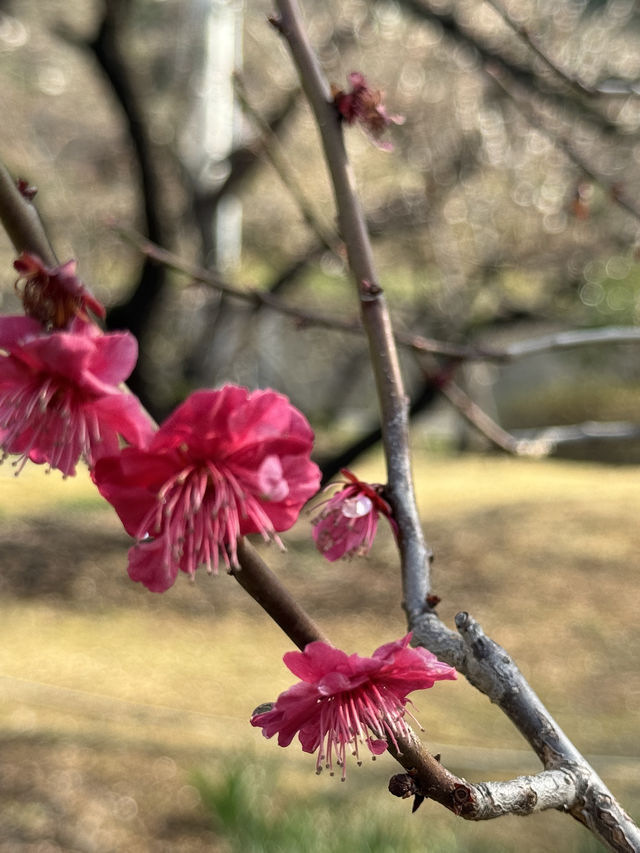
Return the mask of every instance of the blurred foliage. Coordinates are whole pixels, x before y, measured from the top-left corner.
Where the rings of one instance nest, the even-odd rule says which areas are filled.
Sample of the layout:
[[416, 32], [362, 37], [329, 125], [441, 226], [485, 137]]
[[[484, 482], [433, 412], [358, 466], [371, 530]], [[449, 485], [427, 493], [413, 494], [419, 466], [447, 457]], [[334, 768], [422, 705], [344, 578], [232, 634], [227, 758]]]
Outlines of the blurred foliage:
[[[357, 128], [346, 128], [347, 143], [372, 231], [380, 275], [399, 328], [453, 340], [485, 339], [524, 318], [535, 328], [637, 322], [639, 310], [640, 99], [632, 86], [640, 77], [638, 16], [634, 4], [613, 0], [597, 3], [514, 0], [504, 7], [514, 20], [511, 27], [491, 3], [472, 0], [334, 0], [305, 6], [308, 27], [329, 81], [344, 87], [348, 73], [357, 69], [383, 91], [390, 111], [405, 115], [405, 124], [389, 131], [396, 150], [391, 155], [375, 149]], [[61, 257], [78, 256], [80, 273], [109, 305], [126, 302], [139, 280], [142, 258], [108, 226], [145, 229], [139, 158], [123, 108], [90, 47], [106, 11], [113, 26], [124, 73], [134, 92], [160, 190], [162, 226], [170, 247], [189, 260], [216, 267], [210, 204], [238, 163], [206, 148], [202, 133], [203, 67], [209, 49], [205, 4], [167, 0], [87, 2], [8, 0], [0, 12], [1, 109], [7, 120], [1, 154], [12, 169], [40, 187], [38, 202]], [[375, 407], [364, 342], [353, 336], [298, 326], [289, 319], [225, 299], [174, 274], [145, 319], [141, 368], [150, 399], [160, 411], [170, 407], [194, 386], [229, 380], [283, 389], [317, 421], [331, 422], [344, 413], [373, 415]], [[232, 188], [242, 205], [242, 257], [239, 267], [222, 271], [236, 286], [277, 287], [282, 297], [301, 307], [352, 318], [358, 310], [341, 258], [322, 246], [263, 152], [254, 122], [236, 117], [235, 150], [257, 155]], [[335, 226], [332, 196], [311, 114], [300, 95], [289, 112], [285, 107], [298, 84], [287, 50], [266, 17], [274, 11], [268, 0], [245, 0], [243, 19], [243, 84], [251, 104], [265, 118], [281, 117], [277, 132], [295, 179], [326, 230]], [[425, 366], [405, 357], [410, 389], [422, 383]], [[13, 310], [9, 271], [1, 310]], [[4, 269], [10, 270], [11, 251], [5, 239], [0, 246]], [[286, 270], [295, 269], [285, 283], [277, 283]]]

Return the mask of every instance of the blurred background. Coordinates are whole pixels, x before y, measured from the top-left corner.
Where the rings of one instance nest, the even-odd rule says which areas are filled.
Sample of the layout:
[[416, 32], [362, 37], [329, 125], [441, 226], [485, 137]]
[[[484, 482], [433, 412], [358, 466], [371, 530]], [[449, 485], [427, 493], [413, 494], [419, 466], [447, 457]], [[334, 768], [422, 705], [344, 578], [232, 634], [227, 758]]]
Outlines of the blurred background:
[[[194, 387], [228, 381], [278, 387], [302, 407], [315, 424], [364, 434], [376, 424], [376, 406], [363, 338], [304, 322], [253, 303], [231, 298], [144, 258], [130, 238], [135, 231], [239, 288], [264, 290], [301, 309], [348, 323], [357, 316], [335, 228], [332, 197], [313, 123], [282, 40], [268, 22], [270, 2], [139, 0], [98, 2], [3, 0], [1, 24], [3, 156], [12, 172], [39, 188], [37, 202], [60, 258], [77, 257], [80, 275], [110, 307], [109, 325], [130, 328], [141, 340], [140, 366], [131, 383], [156, 416], [163, 416]], [[388, 130], [394, 153], [377, 150], [357, 127], [347, 128], [347, 141], [373, 237], [381, 283], [389, 297], [398, 331], [466, 344], [499, 346], [559, 329], [634, 324], [638, 315], [640, 16], [633, 2], [488, 2], [341, 2], [306, 7], [308, 27], [330, 82], [343, 89], [352, 70], [364, 72], [372, 88], [383, 90], [388, 112], [405, 116], [405, 124]], [[633, 347], [609, 345], [520, 358], [507, 364], [475, 361], [457, 368], [457, 378], [501, 424], [511, 429], [637, 419], [637, 370]], [[460, 442], [457, 419], [432, 386], [452, 360], [404, 349], [404, 366], [413, 401], [437, 436]], [[233, 71], [240, 75], [245, 108], [234, 95]], [[13, 256], [4, 235], [0, 246], [7, 269]], [[14, 311], [10, 286], [5, 287], [2, 308]], [[617, 454], [601, 444], [580, 452]], [[639, 455], [630, 442], [616, 458]]]
[[[319, 325], [310, 314], [355, 323], [358, 312], [335, 227], [334, 207], [318, 138], [285, 47], [268, 20], [273, 5], [259, 0], [85, 0], [1, 0], [0, 5], [0, 154], [13, 174], [38, 187], [36, 202], [61, 262], [75, 256], [80, 276], [109, 307], [108, 326], [131, 329], [140, 339], [140, 362], [130, 384], [159, 419], [195, 388], [230, 381], [282, 390], [307, 414], [318, 434], [317, 457], [327, 476], [346, 463], [383, 481], [374, 390], [364, 341], [359, 334]], [[362, 850], [422, 849], [429, 830], [429, 850], [591, 850], [586, 833], [558, 814], [467, 827], [427, 803], [415, 816], [383, 792], [392, 766], [386, 760], [350, 773], [347, 784], [313, 776], [312, 760], [265, 742], [245, 724], [253, 708], [290, 683], [278, 657], [290, 647], [225, 578], [188, 583], [160, 598], [133, 587], [125, 575], [127, 541], [108, 508], [101, 507], [84, 476], [69, 484], [26, 469], [16, 481], [2, 469], [2, 728], [0, 850], [259, 850], [311, 848], [300, 832]], [[628, 0], [499, 3], [456, 0], [305, 3], [309, 32], [330, 82], [345, 89], [349, 72], [361, 71], [405, 124], [388, 129], [394, 152], [379, 151], [356, 126], [345, 130], [374, 244], [376, 260], [397, 330], [468, 347], [502, 349], [565, 329], [634, 328], [640, 309], [640, 13]], [[469, 608], [514, 655], [536, 688], [632, 812], [638, 808], [637, 546], [638, 346], [615, 342], [484, 361], [403, 347], [401, 356], [414, 411], [415, 467], [427, 535], [436, 552], [436, 587], [445, 620]], [[392, 543], [381, 544], [368, 562], [318, 566], [309, 544], [308, 518], [289, 536], [289, 557], [269, 554], [336, 642], [365, 654], [404, 631]], [[536, 771], [534, 759], [486, 701], [461, 684], [441, 686], [418, 705], [454, 770], [476, 780]], [[450, 377], [503, 428], [521, 436], [558, 426], [553, 454], [583, 460], [535, 462], [477, 454], [488, 447], [440, 391]], [[297, 318], [195, 281], [193, 267], [243, 292], [255, 287], [299, 311]], [[0, 311], [15, 313], [11, 245], [1, 233], [0, 262], [5, 271]], [[139, 234], [184, 260], [187, 273], [145, 258]], [[290, 827], [291, 790], [309, 792]]]

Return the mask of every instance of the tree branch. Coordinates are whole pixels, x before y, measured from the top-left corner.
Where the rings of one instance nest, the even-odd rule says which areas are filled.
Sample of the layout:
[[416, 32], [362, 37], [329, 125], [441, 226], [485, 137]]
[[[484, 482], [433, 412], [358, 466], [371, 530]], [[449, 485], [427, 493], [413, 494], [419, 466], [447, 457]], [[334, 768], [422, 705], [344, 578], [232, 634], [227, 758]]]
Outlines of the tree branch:
[[559, 80], [567, 85], [579, 95], [586, 95], [591, 96], [596, 94], [596, 90], [587, 86], [574, 75], [564, 71], [559, 66], [537, 42], [531, 35], [528, 29], [518, 23], [502, 5], [495, 0], [485, 0], [495, 11], [503, 21], [518, 37], [544, 64]]
[[297, 4], [294, 0], [277, 0], [280, 16], [276, 25], [287, 41], [299, 73], [302, 85], [315, 117], [334, 190], [340, 234], [345, 244], [350, 267], [357, 287], [363, 326], [367, 335], [379, 400], [388, 480], [388, 496], [398, 524], [405, 606], [409, 608], [412, 601], [421, 600], [423, 608], [429, 584], [429, 554], [420, 526], [414, 494], [408, 445], [408, 407], [384, 295], [377, 280], [372, 251], [361, 206], [355, 190], [355, 177], [347, 158], [340, 124], [328, 84], [321, 71], [304, 29]]
[[18, 254], [25, 251], [38, 255], [46, 266], [55, 267], [58, 263], [57, 259], [46, 234], [36, 208], [31, 201], [22, 195], [5, 165], [0, 160], [0, 220], [6, 231]]
[[[388, 752], [409, 772], [394, 777], [390, 783], [391, 792], [404, 797], [412, 795], [422, 798], [431, 798], [460, 816], [470, 820], [485, 820], [511, 813], [523, 815], [549, 808], [570, 808], [577, 802], [578, 784], [569, 771], [562, 769], [546, 771], [534, 776], [525, 776], [506, 782], [489, 782], [473, 784], [451, 773], [425, 747], [412, 732], [408, 738], [397, 737], [395, 744], [388, 741]], [[229, 572], [284, 631], [301, 650], [312, 641], [330, 642], [246, 539], [240, 539], [237, 548], [239, 567]]]
[[613, 851], [640, 851], [640, 830], [617, 802], [607, 787], [554, 720], [505, 650], [487, 636], [477, 622], [466, 611], [456, 615], [457, 634], [443, 625], [433, 612], [423, 614], [411, 622], [413, 641], [428, 648], [463, 674], [472, 685], [500, 707], [530, 744], [546, 770], [562, 770], [574, 779], [579, 796], [573, 804], [567, 803], [567, 810]]
[[619, 129], [595, 108], [592, 103], [566, 96], [566, 80], [563, 93], [549, 86], [548, 82], [541, 78], [529, 67], [505, 56], [485, 39], [475, 36], [468, 28], [463, 26], [450, 11], [442, 11], [442, 7], [426, 0], [398, 0], [400, 6], [419, 20], [438, 24], [450, 38], [467, 49], [473, 56], [480, 57], [485, 72], [494, 69], [511, 77], [531, 95], [539, 96], [555, 109], [563, 110], [574, 118], [586, 118], [604, 132], [614, 133]]
[[245, 538], [240, 538], [237, 545], [237, 553], [239, 568], [232, 568], [229, 572], [248, 593], [269, 615], [302, 651], [308, 643], [318, 640], [328, 643], [330, 642], [262, 559], [258, 553]]
[[[584, 346], [610, 344], [640, 343], [640, 328], [635, 326], [608, 326], [603, 328], [567, 330], [517, 341], [501, 346], [478, 344], [461, 344], [436, 339], [404, 331], [394, 331], [394, 338], [398, 344], [419, 353], [426, 353], [444, 356], [461, 361], [488, 361], [500, 363], [513, 361], [523, 357], [550, 351], [560, 351]], [[215, 289], [225, 294], [255, 305], [262, 305], [297, 320], [301, 328], [308, 327], [317, 327], [361, 335], [365, 332], [360, 319], [345, 320], [339, 317], [314, 312], [292, 305], [269, 290], [251, 287], [237, 287], [231, 284], [220, 275], [182, 258], [132, 230], [115, 227], [121, 237], [133, 245], [148, 258], [188, 277], [194, 281]]]
[[533, 456], [537, 457], [545, 455], [542, 444], [533, 439], [523, 438], [519, 439], [504, 429], [487, 414], [479, 405], [475, 403], [457, 383], [451, 381], [440, 386], [440, 393], [448, 400], [467, 422], [483, 435], [496, 447], [510, 454], [521, 456]]
[[287, 40], [320, 132], [325, 156], [333, 184], [341, 236], [344, 240], [360, 299], [363, 325], [367, 334], [380, 404], [389, 493], [399, 531], [399, 543], [403, 573], [404, 605], [416, 640], [462, 671], [472, 684], [498, 703], [529, 741], [547, 769], [576, 769], [585, 779], [586, 792], [582, 803], [569, 805], [571, 812], [614, 850], [640, 849], [640, 833], [601, 781], [553, 720], [506, 653], [484, 635], [477, 623], [466, 613], [458, 614], [456, 621], [460, 637], [439, 622], [426, 600], [429, 583], [429, 556], [422, 536], [411, 477], [407, 430], [407, 406], [386, 304], [375, 274], [370, 242], [355, 188], [355, 180], [346, 156], [341, 130], [329, 91], [303, 27], [296, 0], [276, 0], [280, 16], [274, 23]]
[[[470, 680], [505, 710], [517, 709], [518, 718], [527, 722], [521, 729], [548, 768], [539, 774], [523, 776], [504, 782], [471, 783], [447, 770], [413, 734], [388, 745], [389, 752], [408, 772], [392, 777], [390, 791], [400, 797], [430, 798], [467, 820], [488, 820], [508, 814], [525, 815], [551, 808], [567, 810], [584, 823], [614, 851], [640, 851], [640, 834], [626, 813], [622, 811], [599, 778], [568, 740], [540, 702], [505, 651], [485, 635], [477, 622], [465, 612], [455, 618], [461, 637], [439, 625], [454, 641], [447, 637], [447, 646], [456, 645], [456, 666], [466, 673]], [[329, 641], [266, 564], [246, 539], [240, 539], [237, 553], [240, 567], [229, 572], [276, 622], [301, 650], [312, 641]]]

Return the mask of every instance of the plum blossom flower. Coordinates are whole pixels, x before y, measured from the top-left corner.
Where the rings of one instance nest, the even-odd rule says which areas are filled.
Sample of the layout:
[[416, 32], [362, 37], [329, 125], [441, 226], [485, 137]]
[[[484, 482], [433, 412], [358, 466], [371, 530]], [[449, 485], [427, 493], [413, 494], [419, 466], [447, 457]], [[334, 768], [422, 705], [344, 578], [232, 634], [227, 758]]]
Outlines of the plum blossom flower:
[[[34, 254], [23, 252], [13, 264], [19, 275], [16, 287], [23, 303], [25, 314], [39, 321], [44, 327], [60, 329], [65, 327], [77, 316], [88, 322], [89, 309], [100, 318], [105, 317], [105, 310], [75, 274], [76, 262], [71, 260], [57, 267], [49, 268]], [[24, 282], [21, 289], [17, 287], [23, 278]]]
[[408, 648], [411, 634], [407, 634], [404, 638], [381, 646], [368, 658], [354, 654], [350, 655], [326, 643], [318, 641], [308, 644], [302, 652], [287, 652], [283, 657], [286, 667], [302, 680], [282, 693], [269, 711], [256, 710], [250, 721], [253, 726], [262, 728], [264, 736], [269, 738], [277, 733], [279, 746], [288, 746], [297, 732], [304, 752], [312, 753], [318, 750], [316, 770], [319, 774], [325, 765], [332, 774], [334, 763], [342, 769], [342, 780], [346, 774], [346, 754], [348, 748], [360, 764], [360, 745], [365, 746], [375, 757], [386, 750], [388, 740], [396, 747], [398, 739], [409, 735], [409, 729], [405, 717], [408, 694], [415, 690], [431, 688], [437, 680], [457, 678], [456, 671], [423, 648]]
[[76, 318], [66, 331], [45, 332], [34, 318], [20, 316], [0, 317], [0, 448], [5, 459], [8, 454], [18, 454], [21, 469], [28, 459], [61, 470], [65, 476], [75, 474], [75, 466], [82, 456], [91, 466], [101, 454], [118, 452], [120, 435], [130, 443], [141, 443], [149, 438], [153, 427], [136, 397], [121, 390], [118, 385], [128, 377], [137, 359], [137, 342], [128, 332], [104, 334], [95, 326]]
[[341, 118], [349, 124], [359, 123], [367, 135], [378, 148], [388, 151], [394, 150], [391, 142], [381, 142], [380, 137], [391, 124], [401, 125], [404, 121], [404, 117], [397, 115], [389, 115], [382, 101], [384, 95], [381, 91], [371, 89], [364, 76], [358, 72], [352, 72], [348, 77], [351, 87], [351, 91], [345, 92], [332, 85], [332, 92], [335, 105]]
[[387, 517], [395, 533], [397, 529], [392, 514], [391, 508], [382, 496], [383, 486], [368, 484], [359, 480], [348, 469], [343, 469], [341, 473], [349, 480], [344, 487], [325, 503], [324, 507], [313, 520], [313, 535], [317, 548], [326, 559], [332, 562], [344, 557], [361, 556], [369, 552], [377, 531], [379, 514]]
[[254, 532], [279, 542], [276, 532], [288, 529], [295, 522], [304, 503], [319, 489], [319, 469], [310, 459], [314, 435], [304, 416], [283, 396], [271, 390], [252, 391], [230, 384], [220, 389], [195, 391], [160, 427], [146, 448], [125, 448], [119, 455], [101, 459], [92, 474], [101, 494], [113, 505], [128, 533], [139, 541], [129, 552], [129, 576], [153, 591], [163, 592], [174, 583], [179, 569], [193, 577], [198, 566], [205, 565], [209, 573], [217, 573], [220, 561], [228, 568], [236, 564], [236, 545], [239, 536]]

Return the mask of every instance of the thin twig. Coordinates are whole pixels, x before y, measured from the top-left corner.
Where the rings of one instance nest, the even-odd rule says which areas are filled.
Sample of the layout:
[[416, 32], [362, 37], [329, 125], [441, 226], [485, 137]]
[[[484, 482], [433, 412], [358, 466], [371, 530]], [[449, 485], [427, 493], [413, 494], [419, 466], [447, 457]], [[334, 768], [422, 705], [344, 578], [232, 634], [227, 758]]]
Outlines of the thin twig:
[[272, 129], [253, 106], [246, 91], [243, 80], [237, 72], [234, 76], [234, 91], [243, 109], [260, 132], [262, 148], [278, 175], [284, 187], [288, 191], [302, 215], [304, 220], [324, 246], [339, 257], [342, 253], [342, 244], [336, 233], [329, 228], [320, 220], [295, 177], [293, 168], [282, 148], [282, 144]]
[[514, 105], [527, 122], [547, 137], [553, 145], [564, 153], [568, 159], [582, 171], [590, 179], [604, 189], [608, 197], [621, 208], [632, 215], [635, 219], [640, 220], [640, 207], [630, 198], [623, 193], [618, 183], [610, 181], [579, 153], [572, 141], [572, 133], [575, 134], [575, 128], [563, 135], [558, 131], [550, 129], [545, 120], [533, 104], [530, 94], [522, 92], [516, 79], [510, 76], [508, 71], [504, 68], [489, 64], [484, 69], [509, 97]]
[[519, 439], [504, 429], [497, 423], [477, 404], [469, 397], [457, 383], [450, 381], [439, 388], [440, 392], [466, 420], [472, 426], [488, 439], [492, 444], [508, 453], [519, 456], [528, 456], [539, 457], [545, 455], [543, 448], [547, 446], [534, 440]]
[[582, 329], [556, 332], [546, 335], [511, 343], [498, 351], [500, 360], [511, 361], [526, 356], [546, 352], [570, 349], [583, 346], [609, 344], [640, 343], [640, 327], [634, 326], [609, 326], [595, 329]]
[[58, 262], [44, 229], [36, 208], [31, 201], [21, 194], [14, 180], [4, 164], [0, 161], [0, 220], [15, 248], [17, 253], [28, 251], [40, 257], [44, 264], [50, 267], [55, 267]]
[[566, 84], [578, 94], [591, 96], [596, 94], [596, 90], [586, 85], [575, 76], [568, 73], [559, 67], [546, 51], [537, 42], [531, 35], [528, 29], [518, 23], [502, 5], [495, 0], [484, 0], [490, 5], [503, 21], [528, 47], [560, 81]]

